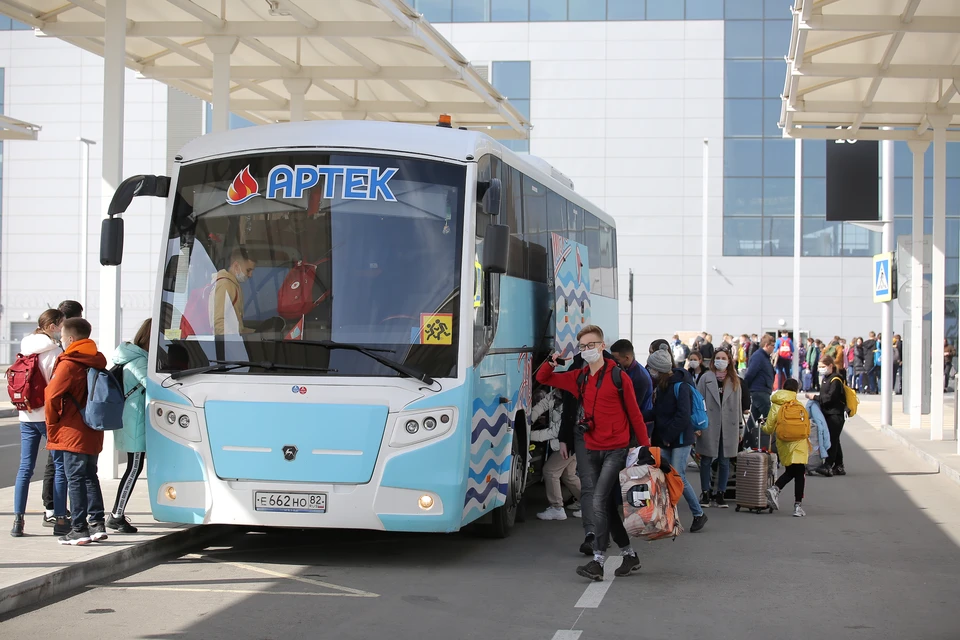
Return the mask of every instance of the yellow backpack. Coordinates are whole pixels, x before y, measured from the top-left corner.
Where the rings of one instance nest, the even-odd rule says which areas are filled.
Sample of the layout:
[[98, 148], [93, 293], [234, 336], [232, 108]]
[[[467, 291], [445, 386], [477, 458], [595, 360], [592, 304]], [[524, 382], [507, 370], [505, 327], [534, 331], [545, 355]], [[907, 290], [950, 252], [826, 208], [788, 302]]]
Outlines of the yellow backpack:
[[780, 408], [777, 415], [776, 436], [780, 441], [799, 441], [808, 439], [810, 432], [810, 421], [809, 414], [799, 401], [793, 399], [783, 404]]
[[848, 416], [852, 417], [856, 415], [859, 404], [859, 400], [856, 391], [846, 384], [842, 377], [836, 375], [834, 379], [841, 381], [844, 391], [846, 408]]

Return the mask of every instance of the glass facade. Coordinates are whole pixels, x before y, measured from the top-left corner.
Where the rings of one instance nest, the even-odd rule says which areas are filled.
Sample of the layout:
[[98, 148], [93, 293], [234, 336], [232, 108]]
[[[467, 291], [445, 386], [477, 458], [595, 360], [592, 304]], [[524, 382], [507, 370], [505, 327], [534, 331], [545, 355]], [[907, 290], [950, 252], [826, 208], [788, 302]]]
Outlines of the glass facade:
[[[491, 76], [491, 83], [495, 89], [505, 96], [515, 108], [529, 120], [530, 116], [531, 84], [530, 61], [503, 61], [492, 63]], [[503, 140], [502, 144], [513, 151], [520, 152], [530, 152], [529, 140]]]
[[[678, 0], [406, 0], [430, 21], [436, 23], [459, 22], [591, 21], [668, 20], [722, 20], [726, 12], [731, 13], [731, 5], [753, 5], [755, 0]], [[763, 1], [759, 2], [761, 18], [763, 13]], [[732, 9], [733, 13], [742, 12], [738, 9]]]
[[[229, 124], [228, 126], [230, 130], [254, 126], [254, 123], [231, 112], [229, 119]], [[208, 102], [204, 102], [205, 115], [204, 120], [204, 131], [207, 135], [212, 132], [213, 105]]]

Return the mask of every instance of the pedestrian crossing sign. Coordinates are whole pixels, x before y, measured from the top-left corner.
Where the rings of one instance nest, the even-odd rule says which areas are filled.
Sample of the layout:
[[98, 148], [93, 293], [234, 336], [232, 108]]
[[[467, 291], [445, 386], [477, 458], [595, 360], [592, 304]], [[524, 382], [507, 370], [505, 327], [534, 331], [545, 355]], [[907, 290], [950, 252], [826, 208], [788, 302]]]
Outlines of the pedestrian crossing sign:
[[874, 256], [873, 267], [873, 296], [874, 302], [891, 302], [895, 297], [895, 285], [893, 281], [893, 266], [894, 254], [891, 252], [879, 254]]

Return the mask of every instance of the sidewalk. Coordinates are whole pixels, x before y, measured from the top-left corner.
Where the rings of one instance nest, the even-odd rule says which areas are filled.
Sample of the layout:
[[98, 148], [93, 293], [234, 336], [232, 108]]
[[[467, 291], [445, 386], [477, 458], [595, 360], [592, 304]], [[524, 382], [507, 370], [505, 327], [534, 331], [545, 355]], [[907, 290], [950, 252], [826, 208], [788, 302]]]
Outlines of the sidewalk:
[[[13, 487], [0, 489], [0, 574], [0, 619], [11, 612], [56, 598], [90, 583], [133, 570], [190, 547], [203, 544], [224, 533], [225, 528], [210, 526], [169, 525], [155, 522], [151, 517], [145, 477], [141, 477], [128, 505], [127, 516], [139, 530], [137, 534], [123, 535], [108, 531], [110, 537], [106, 541], [78, 547], [59, 545], [50, 528], [43, 527], [40, 507], [41, 481], [31, 483], [24, 538], [9, 537], [9, 528], [12, 523]], [[112, 507], [119, 480], [101, 480], [107, 510]]]
[[[18, 416], [18, 412], [9, 401], [9, 396], [7, 392], [7, 384], [5, 376], [0, 376], [0, 419], [10, 418]], [[9, 365], [0, 365], [0, 371], [6, 371]]]
[[900, 395], [895, 397], [893, 411], [893, 427], [882, 428], [880, 422], [880, 404], [878, 396], [862, 396], [857, 415], [854, 420], [861, 419], [867, 424], [897, 441], [908, 451], [922, 460], [930, 470], [940, 473], [960, 485], [960, 457], [957, 453], [956, 433], [954, 423], [954, 396], [951, 392], [946, 398], [944, 405], [944, 441], [931, 441], [929, 437], [930, 431], [929, 415], [922, 416], [922, 427], [918, 429], [910, 429], [910, 416], [902, 412]]

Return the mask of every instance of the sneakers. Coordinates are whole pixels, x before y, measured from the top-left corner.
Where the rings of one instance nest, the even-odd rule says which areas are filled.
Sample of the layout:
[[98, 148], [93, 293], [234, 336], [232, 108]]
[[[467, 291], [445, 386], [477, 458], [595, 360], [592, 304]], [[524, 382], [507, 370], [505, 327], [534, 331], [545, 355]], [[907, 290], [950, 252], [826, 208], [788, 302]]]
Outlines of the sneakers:
[[587, 534], [584, 540], [579, 549], [581, 553], [587, 556], [593, 556], [594, 551], [593, 548], [593, 542], [595, 538], [595, 534]]
[[65, 517], [55, 518], [56, 521], [53, 528], [53, 535], [58, 536], [66, 535], [70, 532], [71, 528], [71, 523], [69, 518]]
[[775, 485], [770, 486], [772, 487], [768, 487], [766, 492], [767, 494], [769, 506], [772, 506], [775, 510], [779, 510], [779, 500], [780, 489]]
[[717, 493], [714, 497], [714, 501], [715, 505], [719, 508], [729, 508], [729, 505], [725, 501], [723, 493]]
[[616, 577], [624, 577], [639, 571], [641, 567], [637, 554], [629, 554], [622, 556], [622, 564], [614, 572]]
[[702, 491], [699, 501], [701, 507], [706, 508], [711, 506], [711, 494], [707, 491]]
[[813, 472], [824, 477], [833, 477], [834, 473], [832, 469], [824, 464], [818, 467]]
[[100, 542], [108, 538], [106, 531], [104, 522], [101, 521], [96, 523], [91, 523], [90, 528], [90, 539], [95, 542]]
[[555, 507], [551, 506], [544, 511], [537, 514], [537, 518], [541, 520], [556, 520], [561, 521], [568, 519], [565, 510], [561, 507]]
[[106, 518], [106, 526], [112, 530], [118, 531], [119, 533], [130, 534], [137, 533], [138, 529], [129, 523], [129, 520], [123, 516], [116, 518], [111, 514]]
[[845, 476], [846, 474], [845, 470], [843, 466], [844, 465], [838, 465], [834, 467], [832, 471], [833, 475], [838, 476]]
[[70, 529], [71, 531], [58, 539], [59, 544], [73, 546], [81, 546], [90, 544], [92, 541], [89, 530], [78, 531]]
[[708, 519], [707, 514], [702, 514], [699, 516], [694, 516], [692, 524], [690, 530], [692, 532], [697, 532], [703, 529]]
[[56, 517], [54, 516], [52, 511], [47, 511], [44, 516], [42, 525], [45, 527], [54, 527], [56, 523]]
[[800, 503], [796, 503], [795, 506], [793, 514], [794, 517], [803, 517], [806, 515]]
[[13, 537], [22, 537], [24, 530], [24, 517], [21, 513], [21, 515], [15, 515], [13, 525], [10, 534]]
[[582, 510], [575, 510], [571, 512], [571, 516], [575, 518], [582, 518]]
[[603, 566], [595, 560], [592, 560], [585, 565], [581, 566], [576, 569], [576, 573], [582, 577], [584, 577], [594, 581], [603, 581]]
[[582, 506], [580, 500], [575, 500], [566, 506], [566, 509], [573, 511], [582, 511]]

